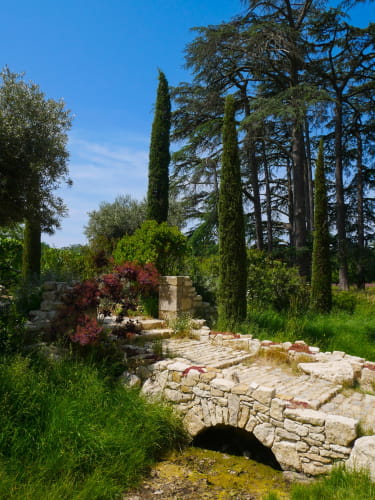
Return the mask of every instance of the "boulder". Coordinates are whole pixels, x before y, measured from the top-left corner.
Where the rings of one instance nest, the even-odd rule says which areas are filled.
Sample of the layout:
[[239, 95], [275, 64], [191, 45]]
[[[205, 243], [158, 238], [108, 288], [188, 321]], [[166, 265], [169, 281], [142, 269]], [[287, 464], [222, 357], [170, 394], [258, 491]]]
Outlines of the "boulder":
[[350, 456], [346, 464], [349, 469], [364, 470], [368, 471], [370, 475], [371, 480], [375, 482], [375, 436], [365, 436], [356, 440]]

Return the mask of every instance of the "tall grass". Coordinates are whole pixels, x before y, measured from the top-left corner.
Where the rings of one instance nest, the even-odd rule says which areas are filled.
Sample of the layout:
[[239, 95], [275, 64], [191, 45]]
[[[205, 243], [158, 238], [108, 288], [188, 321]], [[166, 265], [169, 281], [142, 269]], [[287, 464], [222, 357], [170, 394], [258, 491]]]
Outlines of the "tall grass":
[[[290, 496], [291, 500], [375, 500], [375, 483], [371, 482], [368, 474], [356, 471], [350, 472], [342, 468], [333, 469], [330, 475], [320, 480], [307, 485], [303, 484], [295, 484], [292, 488]], [[265, 500], [282, 500], [276, 493], [271, 492], [262, 499]]]
[[241, 329], [242, 333], [251, 333], [261, 339], [271, 339], [277, 341], [285, 341], [304, 340], [311, 345], [315, 345], [326, 351], [339, 350], [371, 360], [375, 360], [375, 301], [373, 296], [368, 293], [346, 294], [340, 291], [340, 301], [336, 300], [336, 306], [330, 314], [319, 314], [308, 311], [298, 314], [287, 312], [279, 312], [271, 309], [257, 310], [250, 310], [246, 324], [242, 325]]
[[136, 484], [143, 472], [167, 449], [183, 441], [184, 437], [181, 424], [166, 406], [146, 402], [137, 392], [106, 382], [92, 366], [74, 361], [46, 362], [33, 362], [22, 356], [10, 357], [0, 361], [0, 499], [86, 500], [119, 498], [122, 491]]

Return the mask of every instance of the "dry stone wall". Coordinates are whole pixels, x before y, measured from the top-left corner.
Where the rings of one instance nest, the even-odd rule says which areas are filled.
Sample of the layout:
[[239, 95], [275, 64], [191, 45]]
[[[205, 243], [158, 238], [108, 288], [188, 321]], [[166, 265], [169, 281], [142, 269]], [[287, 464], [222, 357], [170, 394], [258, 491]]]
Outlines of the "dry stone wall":
[[312, 475], [327, 473], [336, 461], [344, 461], [348, 459], [352, 449], [351, 445], [358, 435], [358, 420], [335, 415], [329, 415], [320, 411], [302, 408], [275, 397], [275, 389], [255, 384], [243, 384], [224, 378], [222, 370], [198, 367], [194, 368], [187, 360], [179, 358], [159, 362], [153, 365], [153, 377], [144, 383], [143, 392], [154, 395], [158, 394], [174, 404], [183, 415], [187, 430], [193, 437], [205, 429], [219, 424], [237, 427], [252, 433], [262, 444], [271, 449], [283, 470], [290, 470]]
[[63, 282], [57, 282], [52, 281], [43, 283], [42, 300], [39, 310], [34, 310], [29, 313], [30, 320], [26, 323], [26, 327], [31, 331], [48, 331], [52, 323], [57, 317], [62, 307], [64, 306], [63, 301], [64, 296], [72, 290], [73, 286]]
[[188, 314], [192, 315], [209, 313], [210, 307], [208, 303], [203, 302], [202, 297], [198, 295], [190, 277], [186, 276], [161, 276], [159, 282], [159, 318], [167, 320], [175, 318], [181, 314]]

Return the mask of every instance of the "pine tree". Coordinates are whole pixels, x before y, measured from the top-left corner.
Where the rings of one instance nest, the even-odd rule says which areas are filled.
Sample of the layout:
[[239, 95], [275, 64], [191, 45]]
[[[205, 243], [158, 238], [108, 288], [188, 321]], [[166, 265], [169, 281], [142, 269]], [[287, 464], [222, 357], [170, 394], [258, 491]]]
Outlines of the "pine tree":
[[315, 201], [313, 242], [312, 271], [310, 307], [317, 312], [329, 312], [332, 304], [331, 279], [331, 272], [329, 247], [328, 209], [325, 176], [324, 171], [324, 163], [323, 140], [320, 143], [315, 176]]
[[155, 220], [159, 223], [166, 221], [168, 216], [169, 176], [169, 168], [170, 156], [169, 147], [170, 141], [171, 107], [168, 83], [163, 72], [159, 71], [159, 83], [158, 87], [154, 119], [152, 127], [149, 160], [149, 177], [147, 201], [147, 218], [151, 220]]
[[219, 318], [220, 327], [231, 328], [246, 318], [246, 296], [247, 266], [244, 221], [239, 153], [235, 120], [235, 99], [231, 96], [227, 96], [225, 103], [225, 108], [223, 128], [223, 147], [221, 180], [219, 198], [219, 250], [220, 266], [218, 306]]

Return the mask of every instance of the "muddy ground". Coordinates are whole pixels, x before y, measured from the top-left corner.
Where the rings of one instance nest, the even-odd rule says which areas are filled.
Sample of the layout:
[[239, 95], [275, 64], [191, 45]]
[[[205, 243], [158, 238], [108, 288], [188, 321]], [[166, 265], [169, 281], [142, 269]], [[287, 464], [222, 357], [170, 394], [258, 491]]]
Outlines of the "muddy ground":
[[282, 499], [287, 499], [291, 484], [284, 478], [283, 473], [245, 457], [240, 457], [203, 449], [191, 447], [179, 452], [174, 452], [167, 456], [153, 467], [149, 475], [138, 488], [124, 495], [123, 500], [184, 500], [261, 500], [269, 491], [276, 491]]

